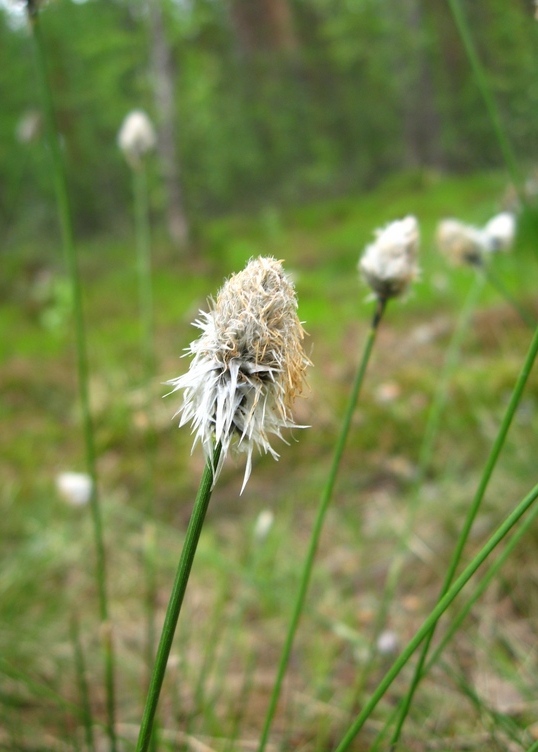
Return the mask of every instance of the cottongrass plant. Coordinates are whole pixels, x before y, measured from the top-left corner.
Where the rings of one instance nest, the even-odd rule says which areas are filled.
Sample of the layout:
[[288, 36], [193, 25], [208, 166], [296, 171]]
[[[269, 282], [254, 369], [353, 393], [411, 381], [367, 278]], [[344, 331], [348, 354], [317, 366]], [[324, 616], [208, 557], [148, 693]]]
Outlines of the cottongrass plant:
[[131, 167], [136, 170], [141, 168], [147, 155], [156, 147], [157, 140], [155, 130], [151, 121], [147, 114], [142, 109], [136, 109], [127, 114], [123, 121], [118, 134], [118, 145]]
[[264, 752], [276, 711], [300, 619], [303, 612], [316, 554], [325, 519], [332, 497], [338, 472], [350, 429], [352, 420], [379, 326], [388, 301], [405, 293], [411, 284], [419, 275], [418, 259], [419, 239], [419, 226], [415, 217], [409, 216], [390, 223], [384, 228], [376, 231], [375, 241], [367, 246], [358, 264], [359, 271], [372, 290], [375, 301], [375, 309], [342, 424], [325, 486], [321, 496], [308, 547], [297, 593], [278, 667], [257, 752]]
[[46, 54], [40, 25], [39, 2], [35, 0], [27, 0], [26, 8], [33, 39], [36, 61], [36, 68], [42, 99], [45, 125], [50, 155], [65, 262], [68, 268], [72, 289], [73, 315], [77, 360], [78, 394], [82, 418], [87, 470], [91, 489], [89, 501], [92, 518], [96, 560], [95, 573], [99, 602], [100, 630], [105, 663], [106, 727], [110, 749], [114, 752], [117, 748], [115, 721], [115, 666], [112, 627], [110, 622], [106, 556], [101, 508], [98, 493], [96, 454], [94, 428], [91, 413], [89, 387], [89, 371], [86, 334], [82, 297], [82, 291], [67, 183], [60, 146], [53, 99], [48, 75]]
[[183, 389], [180, 426], [192, 421], [195, 445], [200, 443], [207, 460], [187, 531], [165, 618], [138, 738], [138, 752], [148, 749], [160, 692], [174, 635], [198, 542], [213, 489], [227, 455], [232, 451], [246, 453], [246, 466], [242, 491], [250, 475], [254, 448], [270, 454], [277, 460], [278, 455], [269, 441], [270, 434], [282, 439], [282, 430], [296, 427], [291, 410], [294, 399], [303, 390], [306, 370], [310, 363], [303, 349], [304, 330], [297, 315], [297, 302], [294, 287], [284, 272], [281, 262], [269, 257], [260, 257], [250, 261], [242, 272], [231, 276], [219, 292], [215, 301], [210, 301], [210, 311], [201, 313], [195, 324], [203, 333], [191, 344], [187, 352], [193, 356], [188, 373], [170, 382], [173, 392]]
[[390, 607], [393, 602], [401, 572], [404, 565], [421, 499], [423, 484], [432, 462], [445, 408], [447, 403], [450, 384], [460, 360], [461, 349], [485, 282], [483, 275], [477, 273], [473, 275], [473, 279], [446, 350], [443, 365], [437, 382], [437, 386], [429, 407], [423, 436], [418, 453], [417, 464], [409, 491], [409, 500], [406, 506], [405, 525], [389, 565], [373, 629], [373, 635], [367, 657], [353, 693], [352, 710], [355, 710], [363, 689], [372, 669], [378, 648], [378, 642], [385, 629]]
[[156, 146], [156, 134], [151, 120], [142, 109], [130, 111], [123, 121], [116, 140], [131, 170], [132, 181], [139, 308], [140, 345], [142, 368], [143, 412], [145, 439], [145, 461], [146, 529], [143, 538], [144, 558], [146, 621], [146, 658], [149, 677], [153, 661], [155, 638], [155, 614], [156, 592], [154, 516], [156, 433], [151, 405], [153, 400], [152, 386], [155, 375], [154, 329], [150, 218], [147, 170], [147, 159]]
[[517, 229], [516, 215], [511, 212], [502, 212], [492, 217], [481, 229], [452, 218], [441, 220], [438, 224], [436, 231], [436, 244], [449, 263], [456, 266], [461, 265], [469, 265], [478, 270], [516, 312], [524, 323], [533, 329], [536, 323], [532, 317], [513, 297], [499, 278], [492, 268], [493, 257], [497, 254], [509, 252], [512, 248], [515, 240]]
[[221, 290], [209, 312], [201, 312], [194, 325], [202, 331], [202, 336], [191, 344], [188, 351], [193, 357], [189, 372], [171, 381], [172, 391], [184, 390], [180, 427], [192, 421], [195, 438], [194, 444], [201, 443], [206, 459], [211, 461], [215, 444], [223, 446], [219, 460], [213, 467], [214, 481], [218, 478], [225, 459], [230, 449], [247, 454], [242, 492], [251, 473], [253, 452], [256, 447], [278, 459], [278, 454], [270, 443], [268, 433], [282, 438], [282, 428], [297, 428], [291, 414], [291, 404], [303, 388], [305, 371], [310, 362], [304, 353], [302, 341], [305, 333], [296, 315], [296, 300], [292, 284], [284, 273], [280, 262], [272, 258], [261, 257], [250, 262], [243, 272], [232, 276]]

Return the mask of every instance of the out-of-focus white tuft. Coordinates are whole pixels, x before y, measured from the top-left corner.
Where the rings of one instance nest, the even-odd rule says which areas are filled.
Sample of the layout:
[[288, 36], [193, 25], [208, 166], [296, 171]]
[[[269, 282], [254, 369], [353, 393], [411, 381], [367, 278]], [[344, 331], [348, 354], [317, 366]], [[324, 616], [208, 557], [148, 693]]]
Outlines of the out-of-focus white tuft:
[[142, 110], [137, 109], [129, 113], [124, 119], [118, 134], [118, 146], [124, 154], [131, 167], [136, 168], [140, 167], [145, 156], [155, 148], [157, 139], [153, 125], [147, 114]]
[[368, 245], [359, 261], [358, 267], [364, 278], [379, 299], [384, 300], [402, 294], [419, 275], [418, 260], [419, 234], [418, 222], [414, 216], [408, 216], [403, 219], [392, 222], [382, 229], [376, 231], [376, 238], [373, 244]]
[[93, 486], [90, 476], [84, 473], [68, 471], [59, 473], [56, 478], [56, 488], [61, 498], [69, 504], [73, 506], [85, 506], [90, 500]]

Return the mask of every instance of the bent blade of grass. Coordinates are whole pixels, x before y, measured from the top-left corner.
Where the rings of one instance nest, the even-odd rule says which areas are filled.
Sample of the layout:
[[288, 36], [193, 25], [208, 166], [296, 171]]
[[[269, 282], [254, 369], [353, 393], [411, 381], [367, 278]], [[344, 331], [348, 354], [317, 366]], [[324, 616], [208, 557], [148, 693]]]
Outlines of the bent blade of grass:
[[[478, 513], [490, 480], [503, 447], [510, 427], [538, 353], [538, 327], [537, 327], [522, 367], [513, 390], [498, 433], [485, 465], [476, 493], [470, 506], [445, 576], [439, 598], [443, 597], [453, 580], [460, 562], [474, 522]], [[421, 678], [424, 665], [435, 630], [435, 622], [430, 634], [427, 636], [417, 663], [409, 690], [403, 698], [401, 713], [392, 741], [393, 746], [397, 743], [416, 690]]]
[[529, 513], [526, 519], [522, 522], [517, 531], [513, 533], [500, 554], [495, 561], [489, 568], [472, 595], [452, 620], [449, 627], [436, 648], [430, 657], [427, 664], [424, 668], [423, 674], [428, 673], [433, 666], [439, 659], [447, 644], [451, 640], [471, 611], [473, 607], [488, 587], [517, 545], [521, 539], [528, 531], [538, 516], [538, 507], [534, 507]]
[[349, 747], [393, 682], [424, 639], [428, 636], [439, 619], [489, 556], [530, 508], [538, 497], [538, 485], [536, 485], [518, 504], [511, 514], [504, 521], [440, 599], [413, 637], [395, 661], [367, 702], [336, 748], [334, 752], [345, 752]]
[[270, 730], [276, 711], [295, 636], [303, 610], [317, 550], [325, 518], [331, 499], [338, 471], [345, 447], [356, 405], [374, 344], [379, 325], [386, 307], [387, 299], [378, 299], [372, 321], [352, 389], [335, 449], [328, 477], [318, 508], [312, 531], [293, 610], [279, 664], [257, 752], [264, 752], [267, 744]]
[[[519, 527], [510, 537], [502, 551], [494, 562], [490, 566], [473, 593], [460, 610], [451, 620], [450, 624], [439, 643], [433, 652], [423, 670], [422, 677], [426, 675], [439, 660], [446, 647], [458, 631], [476, 603], [486, 590], [522, 538], [527, 533], [538, 517], [538, 505], [530, 510], [528, 514]], [[399, 711], [396, 707], [384, 726], [377, 736], [371, 748], [371, 752], [376, 751]]]
[[107, 731], [112, 752], [117, 749], [115, 727], [115, 663], [111, 625], [109, 619], [109, 612], [106, 557], [102, 518], [98, 492], [96, 455], [94, 429], [91, 413], [89, 390], [89, 369], [81, 284], [67, 183], [60, 146], [53, 99], [47, 68], [47, 60], [37, 4], [28, 2], [27, 9], [34, 45], [37, 72], [43, 104], [46, 128], [52, 163], [52, 171], [65, 261], [69, 271], [73, 298], [73, 313], [76, 345], [79, 400], [82, 416], [87, 470], [92, 482], [90, 502], [96, 557], [96, 579], [98, 594], [105, 667], [105, 680], [107, 723]]

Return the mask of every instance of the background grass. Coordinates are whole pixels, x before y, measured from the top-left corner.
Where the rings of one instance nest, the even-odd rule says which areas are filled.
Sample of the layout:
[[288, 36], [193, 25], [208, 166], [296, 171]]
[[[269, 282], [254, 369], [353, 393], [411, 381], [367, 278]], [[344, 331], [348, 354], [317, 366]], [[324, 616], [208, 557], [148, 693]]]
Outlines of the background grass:
[[[281, 749], [329, 750], [392, 658], [380, 653], [364, 688], [356, 686], [368, 650], [379, 597], [395, 545], [405, 526], [406, 505], [428, 409], [458, 312], [472, 282], [473, 270], [448, 268], [433, 246], [436, 221], [449, 215], [481, 225], [498, 210], [506, 181], [500, 173], [449, 179], [433, 173], [407, 173], [392, 178], [370, 193], [286, 210], [269, 205], [256, 216], [234, 216], [212, 221], [202, 230], [197, 256], [186, 264], [159, 238], [153, 244], [156, 366], [152, 408], [157, 432], [155, 521], [145, 518], [145, 421], [134, 248], [130, 237], [104, 237], [80, 247], [101, 491], [110, 573], [111, 608], [118, 653], [118, 716], [126, 750], [135, 739], [145, 690], [143, 584], [143, 551], [148, 538], [154, 538], [160, 622], [203, 463], [199, 450], [191, 454], [189, 429], [178, 431], [172, 418], [178, 398], [163, 399], [165, 381], [188, 368], [178, 357], [196, 333], [190, 323], [229, 273], [239, 270], [250, 256], [267, 253], [283, 259], [294, 276], [312, 360], [309, 395], [297, 403], [296, 422], [312, 425], [281, 447], [281, 461], [261, 457], [241, 498], [242, 464], [228, 461], [213, 495], [160, 705], [163, 733], [173, 749], [193, 747], [192, 737], [215, 749], [245, 749], [258, 738], [319, 495], [371, 313], [366, 288], [358, 282], [355, 263], [376, 227], [409, 212], [417, 215], [422, 229], [422, 278], [406, 301], [392, 303], [383, 322], [323, 536], [305, 615], [300, 628], [273, 739]], [[60, 254], [52, 244], [19, 246], [14, 236], [3, 253], [0, 292], [1, 491], [3, 565], [0, 572], [0, 745], [8, 750], [83, 748], [69, 614], [77, 613], [95, 719], [104, 717], [91, 529], [87, 508], [68, 508], [57, 496], [53, 481], [58, 471], [83, 468], [83, 444], [77, 407], [73, 345]], [[402, 749], [485, 749], [525, 749], [536, 732], [536, 531], [525, 539], [472, 615], [440, 667], [421, 686], [404, 733]], [[492, 287], [486, 287], [464, 344], [432, 466], [425, 484], [409, 553], [389, 616], [389, 627], [403, 645], [429, 611], [532, 333]], [[471, 545], [478, 546], [536, 481], [537, 381], [532, 378], [475, 528]], [[537, 317], [536, 285], [538, 253], [532, 215], [525, 215], [514, 253], [495, 257], [495, 270], [516, 299]], [[366, 749], [406, 685], [404, 671], [354, 748]], [[263, 546], [252, 537], [256, 516], [270, 507], [276, 520]]]

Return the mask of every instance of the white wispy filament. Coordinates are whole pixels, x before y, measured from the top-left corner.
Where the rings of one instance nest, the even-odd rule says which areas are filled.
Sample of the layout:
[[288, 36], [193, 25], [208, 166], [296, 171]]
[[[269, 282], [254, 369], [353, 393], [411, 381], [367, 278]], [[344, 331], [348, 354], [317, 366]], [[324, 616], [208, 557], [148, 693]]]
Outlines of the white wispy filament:
[[203, 334], [186, 349], [193, 357], [188, 373], [169, 382], [175, 391], [184, 390], [183, 404], [177, 414], [181, 414], [180, 426], [192, 421], [195, 438], [193, 448], [200, 441], [207, 459], [212, 460], [215, 444], [221, 443], [222, 449], [218, 465], [214, 469], [214, 481], [218, 476], [230, 447], [247, 455], [246, 467], [242, 491], [251, 473], [253, 449], [257, 447], [277, 459], [278, 455], [269, 442], [268, 434], [273, 434], [282, 439], [281, 429], [298, 427], [293, 420], [291, 406], [295, 397], [303, 390], [305, 369], [310, 363], [303, 350], [304, 331], [297, 315], [297, 301], [293, 285], [286, 276], [280, 262], [270, 257], [260, 257], [250, 261], [243, 271], [230, 277], [219, 292], [216, 301], [210, 300], [210, 311], [202, 312], [194, 324]]

